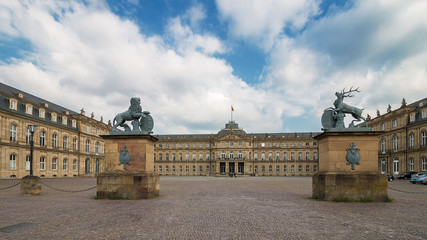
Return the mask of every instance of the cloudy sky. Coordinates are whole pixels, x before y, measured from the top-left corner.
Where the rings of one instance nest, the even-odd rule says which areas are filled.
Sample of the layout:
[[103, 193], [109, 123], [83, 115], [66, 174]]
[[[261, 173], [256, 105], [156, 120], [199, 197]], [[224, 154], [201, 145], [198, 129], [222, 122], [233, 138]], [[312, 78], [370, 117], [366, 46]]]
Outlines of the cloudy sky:
[[393, 109], [399, 108], [403, 97], [409, 103], [427, 97], [427, 0], [362, 0], [358, 1], [308, 0], [150, 0], [106, 1], [100, 0], [72, 1], [42, 0], [0, 1], [0, 81], [78, 112], [84, 107], [88, 115], [94, 111], [96, 119], [113, 119], [115, 114], [128, 109], [130, 97], [136, 96], [142, 99], [143, 109], [150, 111], [155, 121], [154, 133], [205, 133], [218, 132], [230, 118], [230, 105], [234, 106], [233, 118], [248, 132], [321, 131], [320, 118], [324, 109], [333, 105], [334, 92], [354, 86], [362, 91], [345, 102], [365, 109], [364, 114], [376, 115], [376, 108], [384, 114], [389, 103]]

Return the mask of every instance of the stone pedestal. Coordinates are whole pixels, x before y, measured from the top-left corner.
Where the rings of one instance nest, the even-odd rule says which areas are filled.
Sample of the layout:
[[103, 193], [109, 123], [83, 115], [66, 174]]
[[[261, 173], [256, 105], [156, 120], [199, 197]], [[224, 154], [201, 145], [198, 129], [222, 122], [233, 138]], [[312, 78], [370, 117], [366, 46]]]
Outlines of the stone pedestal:
[[[326, 200], [361, 201], [386, 201], [388, 198], [387, 179], [385, 175], [381, 174], [379, 170], [378, 153], [378, 136], [382, 133], [370, 131], [359, 131], [355, 132], [349, 131], [329, 132], [325, 132], [316, 136], [315, 139], [318, 140], [319, 152], [319, 172], [313, 176], [313, 188], [312, 197], [317, 199]], [[360, 156], [359, 165], [355, 164], [352, 170], [352, 164], [348, 164], [347, 157], [348, 152], [347, 149], [351, 149], [351, 144], [355, 144], [354, 148], [356, 149]]]
[[[97, 198], [124, 199], [145, 199], [155, 197], [159, 195], [159, 175], [154, 172], [154, 142], [158, 139], [150, 135], [146, 135], [132, 133], [128, 134], [123, 134], [105, 135], [101, 136], [105, 141], [106, 146], [105, 157], [105, 165], [101, 167], [103, 172], [97, 175]], [[120, 163], [120, 152], [125, 146], [127, 146], [127, 150], [130, 157], [129, 164], [126, 164], [126, 171], [124, 165]]]
[[20, 193], [23, 194], [28, 194], [37, 195], [41, 193], [41, 186], [40, 177], [36, 176], [26, 176], [21, 179], [20, 188]]

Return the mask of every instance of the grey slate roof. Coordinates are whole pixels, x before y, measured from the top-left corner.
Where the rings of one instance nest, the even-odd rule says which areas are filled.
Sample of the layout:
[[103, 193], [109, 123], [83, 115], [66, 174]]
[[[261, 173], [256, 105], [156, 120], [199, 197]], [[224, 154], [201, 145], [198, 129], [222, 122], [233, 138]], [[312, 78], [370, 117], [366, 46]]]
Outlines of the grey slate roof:
[[[73, 111], [51, 102], [28, 93], [7, 85], [3, 83], [0, 83], [0, 110], [13, 113], [19, 114], [39, 121], [43, 121], [50, 124], [54, 124], [62, 127], [72, 128], [71, 118], [73, 119], [72, 115], [79, 114]], [[9, 108], [9, 98], [15, 98], [18, 102], [16, 111]], [[26, 113], [25, 104], [29, 104], [33, 105], [33, 111], [31, 115]], [[52, 112], [56, 112], [58, 115], [57, 122], [52, 122], [50, 117]], [[42, 108], [46, 110], [45, 118], [39, 118], [39, 109]], [[62, 124], [62, 116], [66, 116], [67, 116], [68, 120], [67, 126]], [[23, 98], [19, 98], [19, 93], [23, 93]], [[48, 107], [44, 107], [44, 103], [48, 103]], [[69, 116], [64, 112], [69, 111]]]

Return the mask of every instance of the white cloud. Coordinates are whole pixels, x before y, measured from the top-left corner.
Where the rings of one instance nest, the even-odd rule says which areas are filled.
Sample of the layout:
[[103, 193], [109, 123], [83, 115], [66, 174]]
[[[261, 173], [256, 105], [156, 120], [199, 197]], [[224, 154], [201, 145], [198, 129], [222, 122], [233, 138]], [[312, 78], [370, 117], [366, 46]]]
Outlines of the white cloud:
[[331, 106], [334, 100], [334, 92], [341, 90], [345, 87], [359, 86], [362, 91], [353, 98], [344, 100], [350, 104], [366, 109], [363, 115], [369, 114], [374, 117], [376, 108], [385, 108], [389, 103], [398, 108], [404, 96], [409, 103], [426, 97], [423, 89], [427, 89], [427, 75], [426, 71], [427, 53], [427, 46], [424, 41], [427, 37], [427, 23], [424, 12], [419, 9], [427, 9], [427, 1], [357, 1], [352, 9], [342, 12], [337, 12], [313, 23], [299, 35], [293, 38], [282, 34], [276, 41], [270, 52], [269, 64], [265, 68], [264, 76], [265, 84], [269, 89], [275, 89], [277, 93], [286, 96], [287, 100], [305, 109], [295, 115], [314, 114], [319, 118], [324, 108]]
[[[235, 106], [235, 119], [246, 129], [253, 131], [280, 131], [281, 125], [282, 106], [286, 104], [277, 96], [259, 88], [251, 87], [232, 74], [232, 67], [220, 58], [211, 57], [215, 53], [222, 53], [224, 49], [219, 40], [208, 33], [196, 33], [178, 17], [170, 21], [170, 34], [175, 37], [175, 45], [170, 46], [159, 36], [148, 37], [140, 33], [138, 27], [131, 21], [122, 19], [108, 11], [102, 4], [86, 5], [74, 2], [68, 5], [58, 5], [54, 1], [45, 3], [27, 2], [18, 5], [0, 6], [1, 11], [7, 11], [15, 13], [5, 18], [6, 22], [15, 27], [18, 34], [32, 43], [33, 49], [27, 54], [28, 58], [16, 59], [10, 63], [0, 65], [0, 81], [77, 111], [84, 107], [87, 113], [95, 112], [96, 118], [112, 119], [115, 113], [121, 112], [127, 109], [130, 97], [136, 96], [141, 97], [143, 109], [151, 112], [155, 122], [155, 133], [188, 133], [217, 131], [229, 118], [230, 105]], [[0, 32], [16, 37], [5, 27]]]
[[312, 16], [316, 15], [319, 11], [319, 0], [306, 0], [296, 1], [290, 0], [286, 1], [282, 0], [217, 0], [218, 9], [222, 18], [230, 22], [231, 26], [231, 33], [237, 36], [245, 38], [251, 38], [260, 43], [265, 49], [269, 49], [274, 42], [275, 37], [281, 33], [285, 27], [293, 31], [302, 29]]

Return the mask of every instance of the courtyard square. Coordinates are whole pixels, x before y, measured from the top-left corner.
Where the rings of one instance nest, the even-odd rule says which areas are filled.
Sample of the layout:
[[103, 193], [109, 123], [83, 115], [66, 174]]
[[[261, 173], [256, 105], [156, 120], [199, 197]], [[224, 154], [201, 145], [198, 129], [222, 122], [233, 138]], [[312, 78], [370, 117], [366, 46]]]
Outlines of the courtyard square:
[[[0, 191], [0, 239], [168, 239], [427, 239], [427, 211], [426, 205], [427, 195], [401, 192], [389, 189], [389, 197], [395, 200], [386, 203], [374, 202], [332, 202], [311, 200], [312, 177], [244, 177], [230, 178], [161, 176], [160, 181], [160, 197], [148, 200], [95, 200], [96, 189], [82, 192], [63, 192], [42, 186], [42, 194], [38, 196], [24, 195], [19, 194], [19, 186]], [[59, 189], [74, 190], [87, 189], [96, 185], [96, 178], [73, 178], [41, 179], [44, 183]], [[410, 184], [408, 180], [396, 180], [389, 183], [389, 187], [410, 192], [427, 192], [427, 186]], [[18, 183], [18, 179], [9, 180], [1, 179], [0, 189]]]

